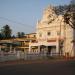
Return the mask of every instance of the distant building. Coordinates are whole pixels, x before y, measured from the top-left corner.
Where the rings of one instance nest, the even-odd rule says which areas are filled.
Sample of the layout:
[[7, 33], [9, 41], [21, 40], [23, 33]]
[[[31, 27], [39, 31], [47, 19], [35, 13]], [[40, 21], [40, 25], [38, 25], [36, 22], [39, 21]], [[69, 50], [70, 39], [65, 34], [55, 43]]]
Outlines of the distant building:
[[19, 50], [21, 50], [27, 53], [29, 52], [29, 43], [33, 43], [36, 42], [36, 33], [28, 33], [30, 34], [25, 34], [25, 36], [21, 38], [16, 38], [16, 39], [20, 44], [21, 45], [16, 48]]
[[16, 50], [22, 51], [28, 53], [29, 49], [29, 43], [31, 42], [33, 42], [31, 43], [36, 42], [36, 33], [32, 33], [28, 34], [25, 34], [25, 36], [20, 38], [16, 38], [18, 37], [9, 39], [0, 40], [0, 50], [8, 49], [10, 51], [15, 51], [13, 50], [18, 51]]
[[[37, 22], [36, 31], [36, 38], [38, 42], [36, 43], [30, 43], [29, 46], [29, 52], [33, 53], [34, 52], [41, 52], [42, 51], [48, 53], [52, 55], [56, 54], [63, 55], [74, 56], [74, 52], [73, 45], [72, 40], [73, 42], [73, 30], [69, 25], [65, 24], [63, 19], [63, 15], [57, 15], [54, 10], [54, 7], [53, 6], [49, 6], [44, 10], [42, 19], [41, 20]], [[35, 51], [31, 48], [35, 47], [36, 48]]]

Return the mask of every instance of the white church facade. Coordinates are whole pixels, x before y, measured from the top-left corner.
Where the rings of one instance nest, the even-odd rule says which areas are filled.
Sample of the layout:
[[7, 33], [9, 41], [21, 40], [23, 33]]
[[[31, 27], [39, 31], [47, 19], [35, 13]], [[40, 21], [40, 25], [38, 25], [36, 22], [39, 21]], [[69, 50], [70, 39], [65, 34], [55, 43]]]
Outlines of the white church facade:
[[64, 23], [63, 15], [57, 15], [54, 10], [54, 7], [50, 6], [49, 6], [44, 10], [43, 15], [41, 20], [37, 22], [36, 29], [36, 38], [37, 42], [33, 43], [30, 43], [29, 46], [29, 52], [31, 53], [35, 53], [33, 52], [38, 53], [42, 52], [40, 51], [47, 53], [52, 54], [50, 55], [57, 54], [63, 55], [67, 54], [71, 56], [74, 56], [73, 43], [72, 44], [73, 38], [73, 29], [68, 25]]

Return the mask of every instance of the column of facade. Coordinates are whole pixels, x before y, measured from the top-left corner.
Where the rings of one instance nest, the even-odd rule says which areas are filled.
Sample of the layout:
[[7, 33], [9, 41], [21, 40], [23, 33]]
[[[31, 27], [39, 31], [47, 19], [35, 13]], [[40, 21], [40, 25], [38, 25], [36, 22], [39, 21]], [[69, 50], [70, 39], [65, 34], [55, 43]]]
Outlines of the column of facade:
[[45, 55], [49, 54], [48, 53], [48, 46], [46, 46]]
[[40, 46], [38, 46], [38, 53], [40, 53]]
[[30, 44], [31, 44], [31, 40], [30, 39], [29, 44], [29, 49], [28, 53], [31, 53], [31, 48], [32, 46]]
[[12, 50], [12, 45], [10, 45], [10, 53]]
[[27, 55], [28, 53], [24, 47], [24, 59], [27, 59]]
[[59, 48], [60, 50], [59, 45], [59, 39], [57, 39], [56, 44], [56, 53], [59, 54]]
[[28, 53], [31, 53], [31, 46], [29, 46], [29, 50]]

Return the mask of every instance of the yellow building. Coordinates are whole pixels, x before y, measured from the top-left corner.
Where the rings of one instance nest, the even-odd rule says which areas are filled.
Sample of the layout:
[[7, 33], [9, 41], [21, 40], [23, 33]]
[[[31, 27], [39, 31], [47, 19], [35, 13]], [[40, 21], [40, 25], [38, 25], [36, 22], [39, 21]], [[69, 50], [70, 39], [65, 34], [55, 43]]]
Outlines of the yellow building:
[[[25, 34], [25, 36], [20, 38], [16, 38], [18, 37], [9, 39], [0, 40], [0, 44], [3, 44], [1, 45], [0, 46], [0, 50], [4, 48], [4, 49], [9, 49], [11, 51], [17, 50], [16, 51], [18, 50], [23, 51], [27, 53], [29, 50], [29, 43], [31, 42], [33, 42], [31, 43], [36, 42], [36, 33], [31, 33], [29, 34]], [[4, 47], [3, 46], [4, 44]], [[8, 45], [9, 45], [9, 46], [8, 47]]]
[[32, 33], [28, 34], [24, 34], [26, 35], [22, 38], [16, 38], [16, 39], [20, 44], [20, 46], [16, 47], [19, 49], [28, 53], [29, 49], [29, 43], [31, 42], [33, 42], [31, 43], [36, 42], [36, 33]]
[[[73, 43], [72, 44], [73, 36], [73, 29], [68, 25], [64, 23], [63, 15], [57, 15], [54, 10], [54, 7], [53, 6], [49, 6], [44, 10], [43, 15], [41, 20], [37, 22], [36, 29], [36, 38], [38, 42], [36, 43], [30, 43], [29, 48], [29, 52], [33, 53], [33, 51], [32, 47], [37, 47], [37, 48], [35, 52], [41, 52], [43, 50], [43, 52], [45, 52], [51, 54], [51, 55], [56, 54], [65, 55], [66, 54], [70, 56], [74, 56]], [[42, 50], [41, 46], [43, 46], [43, 48]]]

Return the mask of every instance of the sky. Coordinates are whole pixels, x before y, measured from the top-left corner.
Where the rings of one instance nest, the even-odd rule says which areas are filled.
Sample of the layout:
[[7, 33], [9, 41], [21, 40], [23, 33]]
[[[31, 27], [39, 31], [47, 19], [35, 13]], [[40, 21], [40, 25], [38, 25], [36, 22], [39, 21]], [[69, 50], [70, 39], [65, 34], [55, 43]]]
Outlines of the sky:
[[50, 4], [55, 6], [60, 5], [62, 5], [69, 4], [71, 0], [0, 0], [0, 30], [4, 25], [8, 24], [12, 30], [12, 34], [15, 34], [16, 36], [17, 32], [24, 32], [25, 34], [29, 33], [33, 33], [36, 32], [36, 25], [37, 21], [41, 19], [42, 17], [43, 10], [49, 5], [50, 5]]

